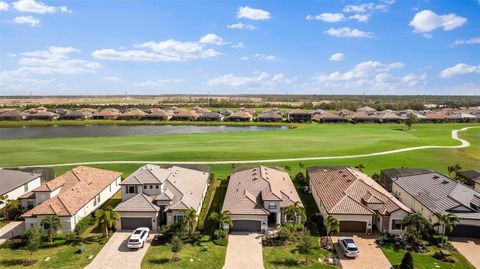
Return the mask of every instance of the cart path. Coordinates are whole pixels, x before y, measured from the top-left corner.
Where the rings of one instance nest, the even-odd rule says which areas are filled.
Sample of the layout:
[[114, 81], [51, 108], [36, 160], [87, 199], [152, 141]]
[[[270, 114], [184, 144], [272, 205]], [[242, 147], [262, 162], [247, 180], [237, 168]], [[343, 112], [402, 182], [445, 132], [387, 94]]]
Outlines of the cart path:
[[426, 149], [453, 149], [466, 148], [470, 146], [469, 142], [458, 137], [458, 133], [473, 128], [480, 128], [480, 127], [477, 126], [473, 127], [466, 127], [459, 130], [452, 130], [451, 135], [451, 139], [461, 142], [461, 144], [456, 146], [423, 146], [411, 147], [387, 151], [355, 155], [333, 156], [312, 157], [294, 158], [273, 159], [255, 160], [238, 160], [216, 161], [152, 161], [106, 161], [84, 162], [53, 164], [38, 164], [26, 166], [19, 166], [22, 167], [51, 167], [66, 166], [83, 165], [106, 164], [143, 164], [147, 163], [156, 164], [206, 164], [204, 165], [213, 164], [241, 164], [266, 163], [300, 161], [322, 160], [343, 159], [359, 158], [393, 154], [402, 152]]

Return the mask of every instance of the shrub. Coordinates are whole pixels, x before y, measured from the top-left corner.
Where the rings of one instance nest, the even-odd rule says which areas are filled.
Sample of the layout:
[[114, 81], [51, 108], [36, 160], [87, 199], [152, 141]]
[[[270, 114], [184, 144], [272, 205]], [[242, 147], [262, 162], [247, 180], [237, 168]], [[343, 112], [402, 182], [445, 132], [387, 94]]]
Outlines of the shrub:
[[67, 241], [65, 239], [61, 239], [59, 240], [55, 240], [51, 242], [47, 241], [48, 242], [42, 242], [41, 244], [41, 248], [47, 248], [60, 246], [65, 245]]
[[88, 215], [80, 220], [76, 225], [74, 231], [77, 235], [80, 235], [84, 233], [94, 222], [94, 218], [90, 215]]
[[303, 173], [302, 172], [298, 172], [295, 177], [295, 181], [296, 179], [299, 183], [303, 184], [306, 184], [306, 179]]
[[212, 242], [214, 242], [214, 244], [221, 246], [227, 246], [228, 244], [228, 237], [224, 237], [226, 238], [216, 239]]
[[413, 263], [413, 257], [410, 252], [406, 252], [402, 260], [400, 265], [400, 269], [412, 269], [414, 268]]
[[436, 234], [438, 235], [433, 235], [430, 240], [430, 243], [436, 246], [441, 246], [445, 245], [448, 241], [448, 237], [444, 235], [440, 235]]
[[218, 229], [214, 231], [214, 238], [216, 239], [220, 239], [227, 238], [228, 236], [228, 232], [229, 231], [225, 230]]
[[292, 236], [291, 230], [287, 227], [286, 226], [282, 226], [278, 229], [277, 236], [278, 240], [283, 244], [285, 242], [291, 240]]

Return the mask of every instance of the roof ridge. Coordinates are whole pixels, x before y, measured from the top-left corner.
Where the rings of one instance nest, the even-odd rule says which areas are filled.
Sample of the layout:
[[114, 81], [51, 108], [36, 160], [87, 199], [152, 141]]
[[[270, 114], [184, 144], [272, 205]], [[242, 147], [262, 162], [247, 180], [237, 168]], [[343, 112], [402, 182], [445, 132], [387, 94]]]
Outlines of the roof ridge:
[[[60, 195], [55, 196], [57, 197], [60, 202], [67, 212], [71, 215], [73, 215], [65, 204], [64, 201], [63, 202]], [[93, 198], [96, 199], [96, 197]]]

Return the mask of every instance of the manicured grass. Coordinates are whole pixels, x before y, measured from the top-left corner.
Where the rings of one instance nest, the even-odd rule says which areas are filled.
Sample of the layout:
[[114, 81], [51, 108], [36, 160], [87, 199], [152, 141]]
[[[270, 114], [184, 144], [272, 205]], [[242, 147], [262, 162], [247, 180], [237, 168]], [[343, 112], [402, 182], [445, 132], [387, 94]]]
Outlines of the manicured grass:
[[[465, 269], [474, 268], [463, 256], [456, 251], [450, 251], [451, 255], [458, 261], [455, 263], [446, 263], [438, 260], [431, 256], [439, 249], [435, 247], [429, 247], [430, 252], [426, 253], [418, 253], [412, 252], [414, 263], [415, 268], [420, 269], [435, 269], [439, 268], [446, 269]], [[396, 250], [391, 246], [383, 246], [385, 247], [380, 247], [392, 265], [396, 266], [400, 264], [403, 257], [407, 250], [399, 249], [401, 250]]]
[[[195, 243], [193, 244], [185, 243], [181, 251], [178, 255], [181, 259], [179, 262], [172, 262], [173, 253], [171, 251], [171, 243], [165, 243], [158, 245], [151, 245], [142, 261], [141, 267], [145, 269], [156, 268], [166, 268], [164, 269], [173, 268], [171, 269], [180, 268], [190, 268], [219, 269], [223, 267], [225, 259], [226, 247], [216, 245], [211, 242], [203, 242], [199, 244]], [[202, 251], [202, 246], [208, 246], [208, 252]]]
[[283, 246], [267, 247], [263, 246], [263, 255], [264, 265], [266, 269], [298, 268], [318, 269], [337, 268], [336, 266], [328, 265], [320, 262], [316, 259], [327, 256], [331, 253], [327, 251], [320, 248], [318, 241], [318, 237], [311, 236], [312, 244], [314, 248], [312, 253], [308, 255], [308, 259], [312, 262], [310, 265], [303, 265], [298, 263], [305, 259], [305, 255], [300, 253], [296, 245], [295, 244], [291, 244]]
[[[9, 166], [77, 162], [122, 160], [153, 161], [203, 161], [226, 160], [243, 160], [327, 156], [362, 154], [422, 145], [459, 145], [458, 141], [454, 141], [450, 137], [451, 130], [476, 124], [432, 124], [416, 125], [412, 131], [406, 131], [404, 125], [394, 124], [332, 125], [309, 124], [295, 129], [237, 133], [219, 133], [151, 136], [105, 137], [21, 139], [9, 140], [0, 147], [0, 166]], [[417, 151], [407, 153], [408, 157], [416, 155]], [[468, 132], [480, 133], [480, 129], [474, 129]], [[392, 155], [381, 157], [389, 160]]]

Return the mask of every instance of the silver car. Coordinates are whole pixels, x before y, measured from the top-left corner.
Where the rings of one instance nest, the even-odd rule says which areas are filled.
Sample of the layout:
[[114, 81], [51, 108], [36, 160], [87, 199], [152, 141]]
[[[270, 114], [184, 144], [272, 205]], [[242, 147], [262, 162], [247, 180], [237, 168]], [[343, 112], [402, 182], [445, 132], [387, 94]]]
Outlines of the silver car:
[[341, 248], [343, 252], [346, 257], [354, 258], [358, 256], [359, 254], [359, 250], [353, 239], [346, 237], [341, 237], [338, 239], [338, 243]]

